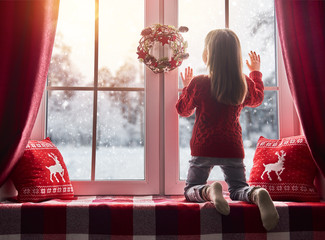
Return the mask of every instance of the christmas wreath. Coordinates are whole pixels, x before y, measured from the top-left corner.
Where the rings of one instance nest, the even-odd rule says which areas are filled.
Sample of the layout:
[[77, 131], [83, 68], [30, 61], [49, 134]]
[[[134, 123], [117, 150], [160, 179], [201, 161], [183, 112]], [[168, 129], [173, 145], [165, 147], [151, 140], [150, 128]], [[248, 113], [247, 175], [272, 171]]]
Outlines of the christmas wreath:
[[[180, 32], [187, 32], [188, 28], [183, 26], [177, 29], [173, 26], [167, 25], [155, 24], [142, 30], [141, 34], [142, 36], [139, 42], [139, 45], [137, 49], [138, 59], [142, 62], [155, 73], [167, 72], [172, 70], [181, 65], [183, 60], [189, 57], [189, 53], [186, 53], [187, 43], [183, 38]], [[166, 45], [170, 56], [159, 57], [159, 49], [162, 45], [166, 50]]]

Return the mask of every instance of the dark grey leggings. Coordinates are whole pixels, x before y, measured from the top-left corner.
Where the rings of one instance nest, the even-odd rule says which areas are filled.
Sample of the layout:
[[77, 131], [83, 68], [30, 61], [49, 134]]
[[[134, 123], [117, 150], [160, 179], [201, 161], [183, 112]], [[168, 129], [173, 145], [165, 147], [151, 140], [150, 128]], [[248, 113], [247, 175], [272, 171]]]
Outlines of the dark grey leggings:
[[203, 202], [205, 201], [202, 197], [201, 193], [203, 188], [206, 184], [210, 173], [213, 167], [217, 165], [220, 166], [224, 174], [225, 180], [228, 185], [228, 190], [230, 194], [230, 198], [233, 200], [237, 200], [242, 201], [251, 202], [249, 197], [251, 192], [254, 188], [249, 186], [246, 181], [245, 170], [245, 166], [242, 159], [232, 158], [221, 158], [199, 157], [195, 156], [189, 161], [190, 165], [188, 172], [184, 194], [188, 201], [199, 202]]

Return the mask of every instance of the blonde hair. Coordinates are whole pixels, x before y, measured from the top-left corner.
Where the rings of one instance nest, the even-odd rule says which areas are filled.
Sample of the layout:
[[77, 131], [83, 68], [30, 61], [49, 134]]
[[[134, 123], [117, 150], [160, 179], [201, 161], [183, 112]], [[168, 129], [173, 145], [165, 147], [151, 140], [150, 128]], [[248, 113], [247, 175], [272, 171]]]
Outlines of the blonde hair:
[[207, 51], [207, 65], [211, 81], [211, 93], [219, 102], [230, 105], [238, 105], [244, 102], [247, 92], [247, 85], [245, 77], [242, 72], [243, 65], [240, 42], [236, 34], [232, 30], [226, 29], [216, 29], [208, 33], [205, 40], [205, 51]]

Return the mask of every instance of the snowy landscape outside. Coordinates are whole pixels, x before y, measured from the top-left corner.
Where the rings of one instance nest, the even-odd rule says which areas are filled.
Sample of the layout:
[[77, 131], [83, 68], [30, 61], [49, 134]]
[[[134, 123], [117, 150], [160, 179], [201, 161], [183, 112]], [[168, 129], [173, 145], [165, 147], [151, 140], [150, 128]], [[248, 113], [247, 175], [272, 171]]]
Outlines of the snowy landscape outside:
[[[137, 60], [136, 49], [144, 23], [144, 0], [134, 0], [115, 1], [99, 0], [99, 60], [98, 87], [129, 88], [139, 88], [136, 90], [98, 91], [97, 105], [96, 174], [96, 180], [144, 180], [145, 151], [144, 145], [145, 118], [144, 114], [145, 106], [144, 78], [144, 66]], [[61, 0], [57, 31], [48, 78], [48, 87], [67, 87], [63, 90], [48, 90], [47, 134], [59, 149], [63, 156], [72, 180], [89, 180], [91, 173], [94, 92], [90, 90], [72, 90], [68, 87], [93, 87], [94, 72], [94, 1], [84, 0]], [[252, 0], [230, 0], [230, 28], [235, 31], [241, 40], [243, 60], [247, 59], [249, 50], [254, 50], [261, 55], [264, 86], [277, 86], [275, 69], [274, 8], [273, 0], [256, 1]], [[194, 74], [206, 74], [207, 72], [201, 57], [205, 35], [212, 29], [225, 27], [224, 0], [179, 0], [179, 24], [189, 27], [190, 31], [182, 36], [188, 41], [190, 58], [184, 61], [179, 71], [183, 70], [188, 65], [194, 68]], [[257, 141], [260, 136], [278, 138], [277, 101], [277, 91], [265, 91], [265, 99], [259, 108], [244, 108], [240, 119], [242, 127], [245, 150], [246, 174], [248, 178], [253, 162], [253, 158]], [[191, 157], [189, 146], [195, 116], [187, 118], [179, 117], [179, 150], [180, 180], [186, 179], [188, 163]], [[219, 168], [215, 168], [209, 179], [223, 180], [223, 175]], [[245, 74], [249, 74], [247, 67], [243, 67]], [[122, 7], [125, 11], [119, 11]]]

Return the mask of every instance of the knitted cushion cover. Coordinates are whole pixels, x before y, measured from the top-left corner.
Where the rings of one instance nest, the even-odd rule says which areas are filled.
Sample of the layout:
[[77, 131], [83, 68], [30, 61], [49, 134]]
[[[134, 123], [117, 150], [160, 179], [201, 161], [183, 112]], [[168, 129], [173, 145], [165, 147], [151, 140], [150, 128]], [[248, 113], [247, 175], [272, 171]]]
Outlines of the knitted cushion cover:
[[72, 199], [74, 195], [72, 186], [69, 178], [67, 169], [61, 154], [55, 145], [51, 142], [50, 138], [46, 138], [45, 140], [39, 141], [30, 140], [22, 157], [14, 168], [11, 178], [18, 192], [17, 200], [22, 202], [27, 201], [36, 202], [48, 199], [58, 198], [63, 199]]
[[252, 186], [259, 186], [268, 190], [273, 200], [294, 201], [319, 201], [320, 199], [313, 184], [317, 169], [315, 165], [304, 136], [297, 136], [280, 139], [279, 140], [267, 139], [261, 136], [257, 144], [257, 148], [254, 157], [254, 162], [248, 182]]

